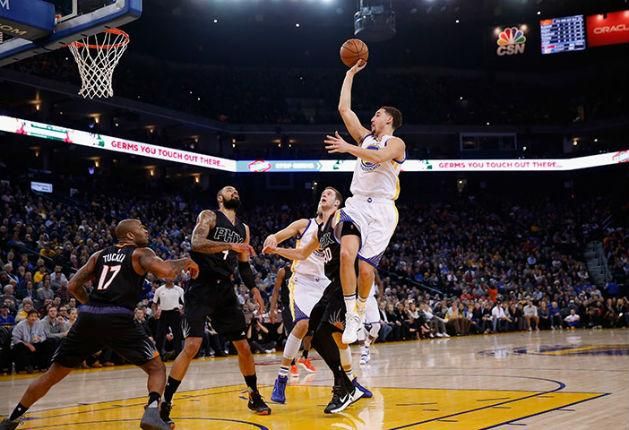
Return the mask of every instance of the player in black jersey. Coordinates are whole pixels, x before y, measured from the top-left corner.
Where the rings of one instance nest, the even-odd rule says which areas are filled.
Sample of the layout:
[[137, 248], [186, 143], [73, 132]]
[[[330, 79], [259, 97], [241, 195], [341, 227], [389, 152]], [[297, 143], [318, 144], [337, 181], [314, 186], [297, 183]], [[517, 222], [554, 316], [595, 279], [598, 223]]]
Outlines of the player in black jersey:
[[[166, 380], [166, 372], [153, 343], [146, 334], [134, 324], [133, 311], [140, 298], [145, 277], [148, 272], [165, 279], [174, 279], [184, 270], [190, 270], [193, 279], [198, 275], [198, 265], [189, 258], [165, 261], [155, 255], [148, 245], [148, 232], [139, 220], [131, 219], [119, 222], [115, 230], [118, 243], [93, 254], [68, 282], [68, 290], [82, 304], [77, 320], [53, 356], [53, 363], [48, 371], [30, 385], [12, 414], [0, 424], [0, 430], [14, 430], [20, 423], [20, 417], [53, 386], [59, 382], [90, 355], [105, 347], [110, 348], [128, 361], [142, 368], [148, 375], [149, 400], [140, 425], [144, 430], [170, 430], [169, 426], [160, 419], [158, 409]], [[93, 288], [89, 295], [83, 286], [91, 280]]]
[[[320, 249], [324, 256], [325, 274], [330, 281], [321, 299], [312, 310], [310, 316], [309, 329], [315, 332], [311, 344], [319, 353], [333, 373], [334, 377], [333, 397], [324, 410], [325, 413], [339, 413], [362, 397], [372, 397], [372, 393], [360, 385], [355, 378], [351, 379], [343, 369], [339, 348], [344, 352], [351, 354], [348, 346], [342, 343], [341, 336], [344, 328], [345, 316], [345, 308], [340, 276], [340, 246], [335, 236], [335, 229], [338, 225], [340, 212], [338, 210], [331, 215], [325, 214], [318, 230], [317, 238], [303, 248], [293, 249], [278, 248], [272, 245], [265, 248], [262, 252], [273, 253], [292, 260], [304, 260], [315, 250]], [[350, 224], [343, 224], [341, 235], [352, 234], [359, 235], [358, 231]], [[327, 187], [335, 191], [337, 199], [342, 202], [342, 195], [335, 189]]]
[[217, 193], [218, 211], [204, 210], [199, 215], [192, 236], [192, 258], [200, 267], [199, 277], [191, 284], [184, 296], [184, 349], [177, 357], [171, 369], [165, 391], [161, 412], [163, 421], [170, 422], [171, 401], [175, 393], [186, 373], [190, 363], [197, 354], [202, 343], [205, 321], [209, 315], [216, 331], [232, 342], [238, 353], [239, 365], [249, 391], [248, 408], [260, 415], [269, 415], [271, 410], [262, 398], [258, 390], [254, 359], [246, 339], [246, 325], [244, 315], [234, 290], [234, 277], [237, 269], [244, 284], [248, 287], [259, 306], [259, 313], [264, 314], [264, 302], [257, 287], [249, 262], [250, 255], [256, 255], [249, 242], [250, 236], [249, 227], [236, 217], [236, 211], [240, 204], [239, 193], [233, 186], [226, 186]]
[[284, 327], [284, 331], [287, 335], [290, 334], [293, 328], [293, 317], [291, 313], [289, 305], [290, 301], [290, 293], [288, 284], [292, 275], [291, 264], [289, 263], [278, 270], [274, 287], [270, 301], [270, 308], [269, 315], [271, 324], [277, 322], [277, 304], [279, 299], [283, 306], [281, 314], [282, 320]]

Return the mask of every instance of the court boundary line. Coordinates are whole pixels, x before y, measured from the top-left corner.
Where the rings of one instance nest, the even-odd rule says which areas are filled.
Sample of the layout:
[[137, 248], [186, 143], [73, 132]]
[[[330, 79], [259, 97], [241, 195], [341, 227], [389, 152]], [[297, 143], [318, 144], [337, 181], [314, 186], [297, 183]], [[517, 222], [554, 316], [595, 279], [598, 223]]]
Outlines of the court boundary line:
[[[478, 411], [492, 408], [496, 406], [499, 406], [532, 398], [542, 395], [560, 391], [567, 386], [561, 381], [542, 378], [516, 376], [513, 377], [518, 377], [524, 379], [534, 379], [543, 380], [555, 383], [559, 385], [555, 389], [536, 393], [523, 397], [485, 406], [451, 414], [430, 419], [407, 424], [400, 426], [390, 428], [389, 430], [399, 430], [419, 425], [437, 421]], [[478, 376], [507, 376], [505, 375], [475, 375]], [[567, 407], [571, 405], [563, 405], [558, 408]], [[554, 408], [548, 412], [558, 409]], [[519, 421], [514, 419], [509, 421]], [[597, 398], [602, 396], [600, 394]], [[568, 392], [564, 393], [568, 395]], [[597, 394], [596, 392], [591, 394]]]
[[[613, 393], [604, 393], [592, 398], [580, 400], [566, 405], [561, 406], [542, 412], [535, 413], [524, 417], [504, 422], [480, 429], [478, 430], [486, 430], [493, 429], [499, 426], [513, 424], [518, 421], [556, 411], [563, 408], [576, 405], [582, 403], [602, 398], [610, 395]], [[527, 425], [525, 424], [514, 424], [517, 425]]]

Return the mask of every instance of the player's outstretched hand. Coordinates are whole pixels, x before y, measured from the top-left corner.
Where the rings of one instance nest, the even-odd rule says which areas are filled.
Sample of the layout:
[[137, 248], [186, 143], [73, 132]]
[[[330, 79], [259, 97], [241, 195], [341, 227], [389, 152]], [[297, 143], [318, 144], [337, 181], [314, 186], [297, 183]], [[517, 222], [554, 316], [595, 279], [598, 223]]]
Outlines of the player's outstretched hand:
[[361, 71], [366, 67], [367, 63], [367, 62], [362, 59], [359, 59], [348, 71], [348, 73], [355, 74]]
[[257, 254], [255, 250], [250, 244], [246, 243], [232, 243], [231, 246], [231, 250], [239, 254], [248, 254], [251, 256], [256, 256]]
[[349, 147], [353, 146], [343, 139], [337, 131], [336, 131], [334, 136], [326, 135], [324, 142], [326, 146], [327, 153], [345, 153], [349, 151]]
[[273, 244], [269, 244], [268, 246], [265, 242], [265, 244], [263, 247], [262, 253], [265, 254], [274, 254], [277, 248], [277, 246]]
[[199, 267], [197, 263], [192, 260], [189, 261], [187, 269], [190, 271], [190, 275], [192, 279], [196, 279], [198, 277], [199, 273]]
[[265, 249], [269, 247], [275, 248], [276, 246], [277, 248], [277, 240], [274, 234], [270, 234], [272, 235], [267, 236], [263, 244], [263, 253], [265, 253], [264, 250]]

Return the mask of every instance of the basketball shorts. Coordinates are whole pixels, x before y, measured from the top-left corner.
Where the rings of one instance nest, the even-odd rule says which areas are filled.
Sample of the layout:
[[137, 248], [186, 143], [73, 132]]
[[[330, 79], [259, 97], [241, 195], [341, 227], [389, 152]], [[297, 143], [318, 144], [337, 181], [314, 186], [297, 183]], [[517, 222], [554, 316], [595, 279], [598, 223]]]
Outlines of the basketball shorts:
[[52, 361], [65, 367], [72, 368], [79, 366], [87, 357], [107, 347], [111, 349], [133, 365], [142, 365], [159, 355], [154, 344], [142, 328], [134, 323], [133, 311], [125, 308], [115, 306], [103, 307], [84, 305], [80, 309], [78, 318], [66, 336], [62, 341], [53, 356]]
[[246, 324], [242, 308], [235, 293], [233, 283], [229, 280], [217, 278], [198, 279], [193, 282], [185, 293], [184, 298], [184, 317], [182, 322], [184, 337], [203, 337], [207, 317], [211, 319], [212, 327], [220, 334], [230, 341], [246, 339]]
[[376, 298], [374, 295], [370, 295], [367, 300], [366, 304], [365, 313], [365, 323], [370, 324], [375, 323], [380, 321], [380, 315]]
[[377, 268], [378, 265], [395, 231], [398, 221], [398, 212], [393, 200], [358, 196], [354, 196], [347, 199], [345, 207], [339, 212], [340, 222], [352, 222], [359, 229], [361, 242], [358, 254], [359, 258], [367, 262]]
[[311, 313], [309, 323], [309, 332], [315, 332], [324, 323], [328, 323], [335, 327], [336, 331], [342, 332], [344, 330], [346, 309], [343, 296], [340, 280], [336, 280], [331, 282], [324, 292], [320, 300], [314, 306]]
[[290, 309], [294, 323], [301, 320], [310, 318], [311, 311], [315, 305], [321, 298], [326, 288], [330, 282], [325, 276], [321, 277], [293, 273], [289, 281], [289, 287]]

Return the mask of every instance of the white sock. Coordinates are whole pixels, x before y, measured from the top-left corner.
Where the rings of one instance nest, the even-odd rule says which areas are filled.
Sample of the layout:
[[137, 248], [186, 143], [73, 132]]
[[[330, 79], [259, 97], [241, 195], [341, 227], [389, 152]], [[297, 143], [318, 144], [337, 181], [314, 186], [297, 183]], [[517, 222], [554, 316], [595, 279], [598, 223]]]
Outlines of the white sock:
[[351, 313], [356, 313], [356, 296], [357, 295], [354, 294], [350, 295], [344, 295], [344, 300], [346, 308], [346, 312]]
[[349, 379], [353, 381], [352, 361], [351, 354], [351, 350], [349, 346], [344, 349], [339, 349], [341, 364]]
[[280, 369], [278, 373], [278, 376], [283, 377], [288, 377], [289, 369], [289, 367], [287, 366], [280, 366]]
[[364, 298], [359, 295], [358, 294], [357, 307], [357, 311], [362, 314], [364, 314], [365, 313], [366, 305], [368, 298]]

